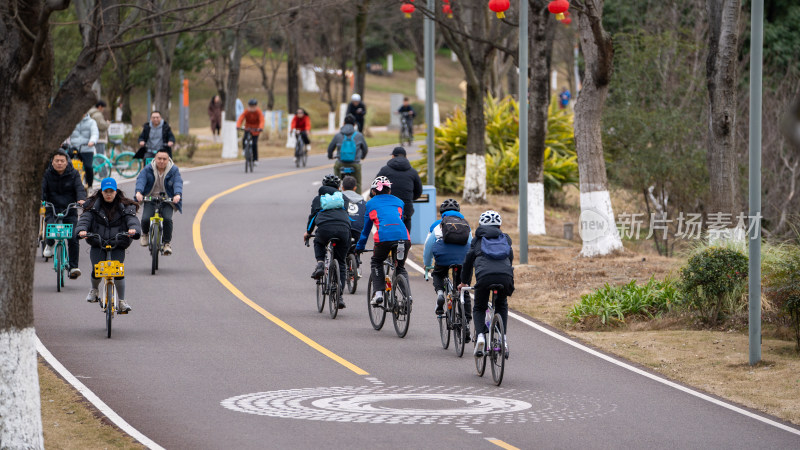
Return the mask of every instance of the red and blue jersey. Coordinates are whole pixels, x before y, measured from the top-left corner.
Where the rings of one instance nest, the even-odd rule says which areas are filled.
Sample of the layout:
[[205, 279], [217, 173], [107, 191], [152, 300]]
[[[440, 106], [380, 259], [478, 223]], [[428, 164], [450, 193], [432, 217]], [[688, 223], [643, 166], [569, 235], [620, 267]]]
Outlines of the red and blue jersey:
[[404, 202], [398, 198], [390, 194], [384, 194], [382, 195], [377, 195], [366, 203], [366, 209], [364, 217], [364, 225], [356, 249], [360, 251], [364, 249], [368, 238], [374, 224], [376, 228], [374, 238], [374, 243], [406, 240], [410, 239], [409, 233], [402, 220]]

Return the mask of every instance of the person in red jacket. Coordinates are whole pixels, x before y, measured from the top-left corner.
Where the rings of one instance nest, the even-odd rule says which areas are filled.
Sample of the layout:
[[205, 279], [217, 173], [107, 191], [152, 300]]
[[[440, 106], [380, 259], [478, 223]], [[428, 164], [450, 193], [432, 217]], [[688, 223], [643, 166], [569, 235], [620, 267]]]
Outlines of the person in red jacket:
[[257, 165], [258, 159], [258, 146], [257, 148], [258, 137], [265, 125], [265, 119], [263, 113], [258, 107], [258, 103], [256, 99], [252, 99], [248, 101], [248, 106], [246, 109], [239, 117], [237, 121], [237, 128], [241, 128], [243, 127], [249, 131], [252, 137], [253, 160]]
[[296, 114], [292, 120], [290, 129], [299, 131], [300, 137], [303, 141], [310, 151], [310, 140], [309, 136], [311, 129], [311, 125], [310, 118], [303, 108], [298, 108]]

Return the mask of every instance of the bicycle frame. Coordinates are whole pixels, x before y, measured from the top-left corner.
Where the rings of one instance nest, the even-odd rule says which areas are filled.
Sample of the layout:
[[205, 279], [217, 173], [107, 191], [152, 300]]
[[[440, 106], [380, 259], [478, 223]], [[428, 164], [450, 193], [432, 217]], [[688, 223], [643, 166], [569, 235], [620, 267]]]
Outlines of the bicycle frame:
[[59, 292], [63, 284], [63, 271], [69, 268], [69, 257], [67, 240], [73, 238], [73, 224], [63, 224], [64, 218], [69, 214], [70, 210], [79, 208], [77, 203], [70, 203], [63, 212], [57, 213], [53, 204], [49, 202], [42, 202], [42, 206], [41, 210], [46, 212], [47, 208], [50, 208], [55, 219], [55, 223], [45, 224], [44, 240], [55, 240], [54, 246], [53, 257], [54, 270], [57, 274], [57, 289]]

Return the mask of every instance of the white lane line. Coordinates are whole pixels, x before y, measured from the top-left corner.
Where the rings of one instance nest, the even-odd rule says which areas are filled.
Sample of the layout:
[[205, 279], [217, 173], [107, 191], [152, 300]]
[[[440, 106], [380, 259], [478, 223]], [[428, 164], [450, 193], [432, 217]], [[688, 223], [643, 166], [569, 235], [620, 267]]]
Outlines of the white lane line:
[[70, 384], [88, 401], [120, 429], [134, 439], [150, 449], [157, 450], [164, 450], [163, 448], [140, 432], [124, 420], [71, 373], [57, 360], [43, 344], [37, 336], [36, 339], [36, 347], [38, 352], [51, 367], [63, 378]]
[[[546, 328], [513, 312], [509, 311], [509, 316], [549, 336], [599, 358], [640, 375], [678, 390], [745, 416], [762, 422], [793, 434], [800, 436], [800, 430], [775, 421], [692, 389], [638, 368], [597, 351]], [[407, 259], [406, 264], [419, 272], [424, 274], [424, 269], [420, 266], [412, 261]]]

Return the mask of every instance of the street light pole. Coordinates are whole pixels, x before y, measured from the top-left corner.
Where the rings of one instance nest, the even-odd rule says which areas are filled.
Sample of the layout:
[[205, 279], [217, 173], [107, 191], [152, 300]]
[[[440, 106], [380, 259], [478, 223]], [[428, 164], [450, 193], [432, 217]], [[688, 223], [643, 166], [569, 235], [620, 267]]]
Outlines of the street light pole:
[[762, 87], [763, 39], [764, 0], [753, 0], [751, 4], [750, 84], [749, 119], [749, 211], [751, 231], [749, 239], [749, 365], [756, 365], [761, 359], [761, 219], [761, 187]]
[[528, 21], [529, 7], [528, 0], [520, 0], [519, 5], [519, 80], [518, 84], [519, 118], [519, 231], [520, 264], [528, 264], [528, 129], [528, 66]]
[[[424, 70], [426, 95], [425, 108], [426, 130], [427, 164], [427, 181], [429, 185], [435, 186], [435, 161], [434, 116], [435, 89], [434, 80], [435, 24], [433, 18], [426, 14], [424, 18], [423, 29], [424, 27]], [[435, 8], [435, 0], [427, 0], [427, 8], [430, 14], [434, 14]]]

